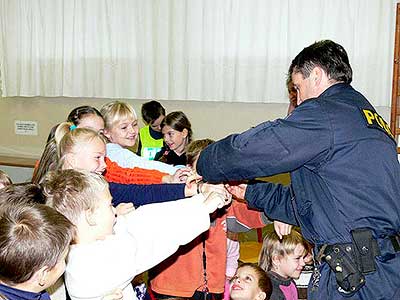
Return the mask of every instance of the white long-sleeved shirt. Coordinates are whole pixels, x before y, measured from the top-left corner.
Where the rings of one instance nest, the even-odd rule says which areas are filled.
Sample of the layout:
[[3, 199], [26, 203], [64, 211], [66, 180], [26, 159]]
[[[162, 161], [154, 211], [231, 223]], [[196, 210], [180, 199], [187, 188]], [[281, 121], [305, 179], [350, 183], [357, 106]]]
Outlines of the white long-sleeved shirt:
[[200, 194], [186, 199], [170, 202], [146, 205], [140, 207], [131, 213], [119, 217], [115, 226], [115, 234], [108, 237], [104, 240], [99, 240], [93, 243], [73, 245], [70, 250], [65, 275], [65, 282], [71, 299], [99, 299], [118, 288], [122, 289], [124, 299], [134, 299], [134, 292], [130, 283], [134, 276], [154, 266], [175, 252], [179, 246], [188, 243], [201, 233], [208, 229], [210, 224], [208, 212], [203, 202], [205, 197]]
[[112, 161], [116, 162], [120, 166], [125, 168], [129, 168], [140, 167], [138, 168], [157, 170], [165, 173], [172, 174], [176, 172], [177, 168], [171, 165], [162, 162], [156, 161], [148, 160], [142, 157], [141, 157], [129, 150], [124, 148], [118, 144], [112, 143], [108, 143], [106, 146], [106, 156]]

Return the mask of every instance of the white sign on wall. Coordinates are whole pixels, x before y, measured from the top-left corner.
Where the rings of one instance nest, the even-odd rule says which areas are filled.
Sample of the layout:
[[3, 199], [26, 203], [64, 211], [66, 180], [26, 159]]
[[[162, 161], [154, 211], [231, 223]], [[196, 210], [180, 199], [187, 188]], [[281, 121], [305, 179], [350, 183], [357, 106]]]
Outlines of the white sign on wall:
[[37, 131], [38, 125], [36, 121], [27, 121], [15, 120], [14, 123], [15, 130], [15, 134], [20, 135], [38, 135], [38, 129]]

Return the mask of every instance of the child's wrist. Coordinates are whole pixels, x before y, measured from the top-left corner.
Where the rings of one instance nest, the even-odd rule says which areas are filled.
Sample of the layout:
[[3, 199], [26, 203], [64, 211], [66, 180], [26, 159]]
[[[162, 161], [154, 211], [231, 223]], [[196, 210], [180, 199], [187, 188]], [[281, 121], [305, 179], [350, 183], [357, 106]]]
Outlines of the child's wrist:
[[202, 193], [202, 188], [204, 184], [202, 181], [199, 181], [197, 184], [197, 192], [198, 194]]

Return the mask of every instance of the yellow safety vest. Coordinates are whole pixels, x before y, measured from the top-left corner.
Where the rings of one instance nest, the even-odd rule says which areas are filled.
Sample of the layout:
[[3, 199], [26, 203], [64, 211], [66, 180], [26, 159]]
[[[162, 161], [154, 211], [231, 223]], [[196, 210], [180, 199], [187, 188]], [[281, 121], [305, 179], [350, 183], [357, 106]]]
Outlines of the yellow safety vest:
[[163, 145], [163, 139], [155, 139], [151, 137], [149, 125], [146, 126], [141, 128], [139, 132], [140, 133], [141, 149], [141, 156], [149, 160], [154, 160], [155, 155], [160, 151]]

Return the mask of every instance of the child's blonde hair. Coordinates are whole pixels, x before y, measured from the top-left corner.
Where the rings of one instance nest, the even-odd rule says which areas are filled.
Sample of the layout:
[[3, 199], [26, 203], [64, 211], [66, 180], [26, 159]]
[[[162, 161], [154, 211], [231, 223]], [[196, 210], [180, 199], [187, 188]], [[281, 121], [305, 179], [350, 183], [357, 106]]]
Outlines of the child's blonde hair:
[[88, 210], [92, 211], [98, 207], [99, 201], [99, 193], [101, 193], [108, 188], [108, 183], [101, 175], [83, 170], [66, 169], [48, 173], [42, 185], [43, 187], [44, 193], [47, 198], [47, 204], [55, 209], [64, 215], [76, 226], [78, 219], [82, 212]]
[[54, 138], [51, 138], [46, 144], [45, 148], [44, 149], [38, 165], [33, 174], [32, 179], [31, 178], [32, 183], [39, 184], [44, 177], [47, 172], [53, 170], [57, 169], [59, 160], [58, 158], [57, 151], [57, 145]]
[[103, 117], [105, 124], [105, 128], [106, 130], [110, 130], [114, 127], [117, 122], [123, 119], [132, 118], [136, 120], [137, 118], [136, 113], [132, 106], [127, 103], [119, 101], [115, 101], [106, 104], [102, 106], [100, 112]]
[[105, 139], [103, 135], [91, 129], [87, 128], [77, 128], [73, 127], [73, 123], [67, 122], [62, 122], [58, 127], [55, 133], [55, 138], [57, 146], [57, 151], [59, 160], [59, 164], [61, 167], [64, 163], [66, 154], [71, 153], [76, 146], [89, 143], [96, 139], [98, 139], [105, 143]]
[[284, 235], [282, 239], [279, 238], [275, 231], [266, 234], [265, 239], [264, 237], [262, 248], [260, 252], [259, 259], [259, 265], [263, 270], [268, 271], [272, 269], [273, 263], [273, 259], [275, 256], [284, 257], [289, 254], [293, 254], [295, 249], [297, 245], [302, 245], [304, 248], [304, 255], [309, 248], [309, 247], [307, 242], [298, 231], [292, 229], [290, 235]]
[[11, 179], [4, 171], [0, 170], [0, 186], [3, 186], [4, 187], [12, 184], [12, 180]]

